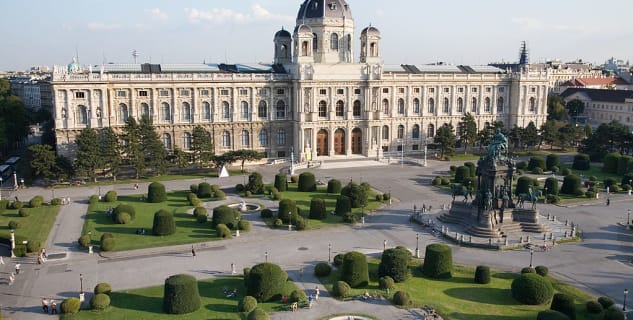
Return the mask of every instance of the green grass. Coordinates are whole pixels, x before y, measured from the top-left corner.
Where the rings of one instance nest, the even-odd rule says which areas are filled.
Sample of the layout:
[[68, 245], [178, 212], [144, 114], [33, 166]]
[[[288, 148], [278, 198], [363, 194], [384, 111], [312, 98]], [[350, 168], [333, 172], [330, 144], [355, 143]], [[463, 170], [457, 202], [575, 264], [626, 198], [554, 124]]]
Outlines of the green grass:
[[449, 156], [448, 155], [449, 161], [473, 161], [479, 160], [479, 159], [481, 155], [476, 153], [466, 153], [468, 154], [461, 153], [457, 153]]
[[[111, 232], [114, 236], [116, 245], [114, 250], [118, 251], [192, 243], [214, 240], [218, 240], [210, 222], [199, 224], [192, 215], [188, 214], [187, 210], [192, 208], [186, 199], [187, 190], [167, 193], [168, 201], [161, 203], [148, 203], [141, 200], [142, 195], [119, 196], [117, 203], [100, 202], [90, 205], [85, 220], [82, 235], [92, 231], [92, 245], [99, 245], [99, 239], [104, 232]], [[174, 235], [160, 237], [152, 235], [153, 215], [160, 209], [165, 209], [173, 213], [177, 229]], [[116, 224], [106, 213], [109, 207], [115, 208], [119, 203], [126, 203], [132, 205], [136, 211], [136, 218], [130, 224]], [[136, 235], [136, 229], [145, 228], [146, 235]], [[213, 212], [209, 212], [210, 217]]]
[[34, 241], [39, 241], [43, 247], [46, 242], [60, 208], [59, 206], [55, 206], [43, 205], [42, 207], [30, 209], [31, 213], [28, 217], [20, 217], [18, 214], [18, 210], [13, 210], [7, 209], [0, 214], [0, 238], [10, 240], [10, 230], [8, 226], [9, 221], [13, 220], [21, 223], [21, 227], [15, 230], [15, 235], [16, 243], [20, 244], [23, 240]]
[[[327, 186], [318, 186], [316, 192], [298, 192], [298, 183], [288, 183], [288, 191], [281, 192], [282, 199], [291, 199], [295, 201], [303, 216], [305, 217], [309, 216], [310, 206], [311, 199], [318, 198], [324, 199], [326, 206], [326, 210], [327, 214], [324, 220], [307, 219], [308, 223], [306, 229], [318, 229], [331, 226], [339, 225], [344, 222], [342, 216], [338, 215], [331, 215], [330, 212], [334, 210], [336, 205], [336, 200], [340, 194], [327, 194]], [[372, 211], [377, 209], [385, 204], [375, 200], [376, 193], [370, 191], [367, 204], [365, 208], [355, 208], [351, 210], [357, 217], [360, 223], [363, 210], [366, 217], [370, 216]], [[270, 226], [273, 225], [276, 218], [266, 219], [266, 223]]]
[[[246, 291], [244, 287], [242, 277], [227, 277], [202, 280], [198, 282], [199, 291], [201, 299], [201, 308], [197, 311], [184, 315], [169, 315], [162, 312], [162, 301], [164, 289], [163, 285], [132, 290], [114, 291], [111, 295], [111, 307], [101, 312], [87, 310], [83, 310], [75, 315], [70, 316], [62, 315], [61, 320], [126, 320], [130, 319], [139, 320], [170, 319], [233, 319], [240, 320], [244, 314], [237, 311], [238, 302], [243, 298]], [[279, 301], [274, 301], [260, 304], [257, 306], [268, 312], [286, 310], [288, 304], [284, 304]], [[222, 288], [238, 289], [237, 297], [227, 299]], [[289, 296], [291, 292], [297, 289], [294, 282], [288, 281], [284, 289], [284, 295]]]
[[[484, 320], [501, 319], [534, 320], [539, 311], [549, 309], [549, 303], [538, 306], [530, 306], [522, 304], [512, 298], [510, 287], [512, 282], [518, 275], [514, 273], [491, 271], [491, 283], [484, 285], [474, 283], [474, 268], [459, 266], [454, 267], [452, 278], [439, 280], [424, 278], [419, 270], [419, 261], [413, 261], [410, 266], [412, 276], [405, 283], [397, 283], [395, 288], [387, 292], [379, 289], [377, 281], [378, 259], [370, 259], [369, 264], [370, 282], [367, 288], [352, 289], [352, 296], [362, 295], [367, 290], [371, 293], [379, 293], [390, 299], [396, 291], [406, 291], [410, 294], [413, 301], [413, 307], [431, 306], [446, 320]], [[578, 312], [578, 320], [597, 320], [601, 317], [588, 314], [585, 310], [585, 302], [593, 299], [589, 294], [555, 279], [551, 279], [556, 292], [562, 292], [572, 295], [575, 299]], [[328, 277], [321, 279], [326, 289], [331, 290], [334, 282], [340, 279], [340, 270], [335, 269]]]

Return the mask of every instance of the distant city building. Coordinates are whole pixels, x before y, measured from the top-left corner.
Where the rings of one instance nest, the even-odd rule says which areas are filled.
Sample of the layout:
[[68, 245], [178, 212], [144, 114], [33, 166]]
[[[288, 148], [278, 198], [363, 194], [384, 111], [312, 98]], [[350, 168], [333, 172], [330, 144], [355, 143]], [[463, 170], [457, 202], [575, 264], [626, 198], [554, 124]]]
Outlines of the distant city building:
[[[178, 147], [190, 151], [193, 127], [200, 125], [212, 134], [214, 150], [217, 154], [236, 149], [254, 149], [265, 153], [267, 158], [288, 157], [293, 151], [299, 160], [321, 159], [378, 158], [389, 152], [420, 153], [444, 124], [452, 124], [456, 129], [466, 113], [474, 114], [479, 130], [499, 120], [508, 128], [527, 126], [531, 121], [538, 127], [546, 120], [549, 80], [546, 72], [531, 70], [527, 64], [515, 70], [490, 66], [418, 65], [384, 65], [381, 56], [382, 35], [376, 27], [368, 26], [361, 31], [358, 60], [354, 61], [355, 53], [354, 40], [356, 31], [350, 6], [343, 0], [305, 0], [300, 7], [293, 32], [281, 29], [273, 36], [274, 60], [271, 64], [192, 64], [180, 65], [158, 64], [111, 64], [82, 67], [75, 60], [67, 66], [54, 66], [52, 84], [57, 149], [60, 154], [73, 157], [75, 150], [75, 138], [83, 128], [113, 128], [120, 132], [128, 117], [148, 115], [168, 150]], [[527, 55], [520, 60], [527, 62]]]
[[612, 57], [612, 58], [608, 59], [602, 66], [604, 70], [616, 75], [619, 75], [623, 73], [629, 73], [633, 70], [631, 70], [632, 66], [628, 60], [626, 62], [623, 60]]
[[585, 106], [584, 114], [591, 125], [598, 125], [616, 120], [633, 129], [633, 91], [629, 90], [590, 89], [584, 88], [569, 88], [562, 93], [561, 96], [565, 102], [577, 99], [583, 102]]
[[576, 88], [599, 89], [606, 89], [629, 90], [633, 89], [633, 85], [627, 82], [620, 78], [616, 77], [602, 77], [598, 78], [576, 78], [568, 81], [559, 85], [558, 87], [562, 92], [569, 88]]

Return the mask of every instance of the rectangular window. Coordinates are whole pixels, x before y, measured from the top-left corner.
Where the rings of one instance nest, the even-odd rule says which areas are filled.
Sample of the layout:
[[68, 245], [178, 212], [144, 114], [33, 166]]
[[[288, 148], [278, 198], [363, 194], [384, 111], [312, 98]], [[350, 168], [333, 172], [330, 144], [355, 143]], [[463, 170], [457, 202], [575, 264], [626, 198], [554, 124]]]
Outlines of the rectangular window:
[[458, 90], [459, 93], [463, 93], [464, 92], [464, 88], [463, 87], [459, 87]]
[[361, 94], [361, 89], [357, 88], [355, 89], [354, 90], [354, 94], [359, 95]]
[[280, 158], [285, 158], [286, 156], [286, 152], [284, 151], [278, 151], [277, 153], [277, 157]]
[[180, 93], [181, 96], [189, 96], [189, 90], [181, 90]]
[[493, 90], [492, 89], [491, 87], [486, 87], [486, 92], [489, 93]]
[[277, 95], [284, 95], [285, 93], [285, 91], [282, 87], [281, 89], [277, 89]]
[[383, 87], [382, 92], [386, 94], [389, 93], [389, 88], [384, 88]]
[[505, 87], [499, 87], [498, 90], [500, 92], [504, 92], [505, 91]]
[[340, 95], [344, 95], [344, 89], [337, 89], [337, 94]]
[[428, 88], [428, 92], [430, 93], [434, 93], [435, 92], [435, 88]]
[[398, 89], [398, 93], [400, 94], [404, 94], [405, 92], [405, 88], [403, 87], [399, 87]]
[[227, 89], [221, 89], [220, 91], [220, 95], [224, 96], [228, 96], [229, 94], [229, 90]]
[[414, 93], [420, 93], [420, 88], [415, 88], [413, 89]]
[[117, 96], [120, 97], [126, 97], [126, 91], [120, 90], [121, 91], [117, 91]]
[[402, 150], [402, 145], [398, 145], [397, 147], [397, 151], [402, 151], [403, 149]]
[[160, 90], [159, 94], [160, 94], [161, 97], [165, 97], [169, 96], [169, 91], [167, 90]]
[[85, 97], [85, 92], [75, 92], [75, 98], [82, 99], [86, 98]]
[[319, 92], [320, 95], [327, 95], [327, 89], [320, 89]]
[[267, 88], [262, 88], [259, 90], [259, 94], [263, 96], [266, 96], [268, 93]]
[[148, 92], [146, 90], [143, 90], [139, 91], [139, 96], [142, 97], [146, 97], [148, 96]]
[[246, 89], [240, 89], [239, 92], [240, 95], [244, 96], [248, 95], [248, 90]]
[[536, 91], [536, 87], [531, 87], [530, 89], [532, 93], [535, 93]]
[[449, 87], [445, 87], [444, 89], [444, 93], [450, 93], [450, 88]]
[[478, 89], [479, 88], [474, 87], [470, 89], [472, 90], [471, 91], [474, 93], [478, 92], [477, 88]]
[[419, 145], [415, 144], [413, 145], [412, 146], [412, 150], [416, 151], [419, 150]]

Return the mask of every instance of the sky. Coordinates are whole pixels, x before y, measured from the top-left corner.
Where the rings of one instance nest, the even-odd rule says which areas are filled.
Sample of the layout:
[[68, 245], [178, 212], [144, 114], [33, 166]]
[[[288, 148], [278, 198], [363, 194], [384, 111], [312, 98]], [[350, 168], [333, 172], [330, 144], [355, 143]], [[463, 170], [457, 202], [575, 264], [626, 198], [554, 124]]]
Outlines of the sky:
[[[0, 70], [22, 70], [39, 65], [67, 65], [77, 53], [81, 65], [108, 63], [133, 63], [132, 50], [138, 51], [138, 63], [248, 63], [272, 61], [274, 33], [282, 27], [292, 31], [301, 0], [7, 0], [0, 0], [0, 27], [3, 32], [0, 49]], [[531, 63], [553, 58], [565, 61], [581, 60], [600, 64], [612, 57], [627, 60], [633, 57], [633, 30], [630, 26], [630, 16], [633, 11], [633, 0], [612, 0], [607, 3], [590, 0], [446, 0], [440, 1], [418, 0], [347, 0], [352, 10], [356, 32], [355, 60], [359, 60], [359, 31], [370, 24], [380, 29], [382, 56], [385, 64], [424, 64], [436, 62], [471, 65], [517, 61], [521, 41], [528, 41]]]

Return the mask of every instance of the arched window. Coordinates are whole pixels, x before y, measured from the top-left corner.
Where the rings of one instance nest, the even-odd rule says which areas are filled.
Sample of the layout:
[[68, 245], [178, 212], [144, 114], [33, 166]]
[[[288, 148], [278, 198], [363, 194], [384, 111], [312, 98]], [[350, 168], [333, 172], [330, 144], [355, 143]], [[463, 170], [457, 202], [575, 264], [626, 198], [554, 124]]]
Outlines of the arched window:
[[382, 102], [383, 114], [388, 115], [389, 113], [389, 109], [390, 109], [389, 105], [389, 101], [386, 99], [385, 98]]
[[285, 102], [282, 100], [281, 100], [277, 102], [276, 109], [276, 118], [279, 119], [285, 119], [286, 117], [286, 109]]
[[419, 139], [420, 137], [420, 126], [417, 124], [415, 124], [412, 129], [412, 138], [415, 139]]
[[227, 148], [231, 147], [231, 134], [227, 131], [226, 130], [222, 132], [222, 147]]
[[262, 146], [267, 146], [268, 144], [268, 136], [267, 131], [266, 129], [262, 129], [259, 133], [259, 144]]
[[332, 33], [331, 36], [331, 49], [336, 50], [338, 50], [339, 46], [339, 39], [338, 34], [334, 33]]
[[429, 138], [433, 138], [435, 135], [435, 128], [433, 124], [429, 124], [427, 131], [427, 137]]
[[403, 139], [404, 137], [404, 127], [403, 125], [399, 125], [398, 127], [397, 134], [397, 138], [399, 139]]
[[163, 142], [167, 150], [172, 150], [172, 146], [171, 135], [168, 133], [164, 133], [163, 136]]
[[336, 104], [336, 116], [339, 117], [343, 117], [344, 115], [344, 103], [342, 100], [338, 100]]
[[301, 55], [304, 56], [308, 56], [308, 43], [307, 41], [303, 41], [301, 47]]
[[288, 49], [287, 45], [283, 44], [280, 48], [281, 52], [281, 57], [287, 58], [288, 56]]
[[356, 117], [360, 117], [361, 115], [361, 103], [359, 100], [355, 100], [353, 106], [353, 116]]
[[261, 118], [267, 118], [268, 116], [267, 105], [266, 101], [263, 101], [263, 100], [259, 102], [258, 109], [258, 116]]
[[249, 118], [249, 106], [247, 102], [246, 101], [242, 101], [241, 104], [241, 116], [243, 120], [248, 120]]
[[229, 103], [225, 101], [226, 102], [222, 102], [222, 112], [223, 118], [227, 120], [231, 118], [231, 112]]
[[162, 119], [165, 121], [170, 121], [171, 119], [171, 111], [170, 106], [168, 103], [164, 102], [161, 105], [161, 111]]
[[207, 121], [211, 120], [211, 108], [209, 103], [205, 101], [202, 105], [203, 105], [203, 114], [204, 120], [208, 120]]
[[146, 103], [141, 103], [140, 107], [141, 111], [141, 115], [142, 117], [144, 116], [151, 117], [149, 105]]
[[183, 121], [187, 122], [191, 122], [192, 120], [192, 115], [190, 103], [184, 102], [182, 104], [182, 117]]
[[413, 101], [413, 111], [415, 114], [419, 114], [420, 112], [420, 100], [417, 98], [416, 97]]
[[529, 112], [535, 112], [536, 108], [536, 101], [534, 97], [531, 97], [529, 101]]
[[458, 98], [457, 103], [457, 112], [459, 113], [463, 113], [464, 111], [464, 107], [463, 100], [460, 96], [460, 98]]
[[119, 106], [119, 118], [122, 123], [123, 121], [123, 123], [127, 121], [129, 114], [128, 112], [128, 108], [126, 104], [121, 103]]
[[436, 113], [435, 112], [435, 102], [433, 98], [429, 98], [428, 105], [428, 112], [432, 114]]
[[370, 57], [374, 57], [377, 56], [377, 47], [375, 42], [372, 42], [370, 45]]
[[79, 105], [77, 109], [77, 114], [76, 118], [77, 124], [83, 125], [87, 125], [88, 123], [88, 116], [87, 107], [83, 105]]
[[445, 113], [449, 113], [450, 109], [450, 103], [448, 98], [444, 98], [443, 103], [443, 112]]
[[484, 101], [484, 112], [488, 113], [491, 112], [491, 101], [489, 97], [486, 97]]
[[382, 135], [382, 139], [384, 140], [388, 140], [389, 138], [389, 127], [385, 125], [384, 127], [383, 125]]
[[405, 113], [405, 104], [404, 99], [399, 99], [398, 102], [398, 113], [402, 115], [403, 114]]
[[283, 128], [279, 128], [277, 132], [277, 144], [280, 145], [285, 145], [286, 143], [286, 136], [285, 129]]
[[192, 141], [192, 136], [189, 132], [185, 132], [183, 135], [183, 150], [189, 150], [191, 149]]
[[473, 97], [472, 99], [471, 106], [471, 112], [476, 113], [477, 111], [477, 98]]
[[246, 130], [242, 130], [240, 138], [241, 144], [241, 146], [245, 147], [249, 147], [250, 145], [250, 136], [248, 131]]
[[497, 101], [497, 113], [504, 113], [504, 99], [503, 97], [499, 97]]
[[323, 118], [326, 117], [327, 117], [327, 103], [324, 101], [320, 101], [319, 103], [318, 112], [318, 116]]
[[318, 50], [318, 37], [316, 33], [313, 33], [313, 52], [315, 52], [315, 54]]

